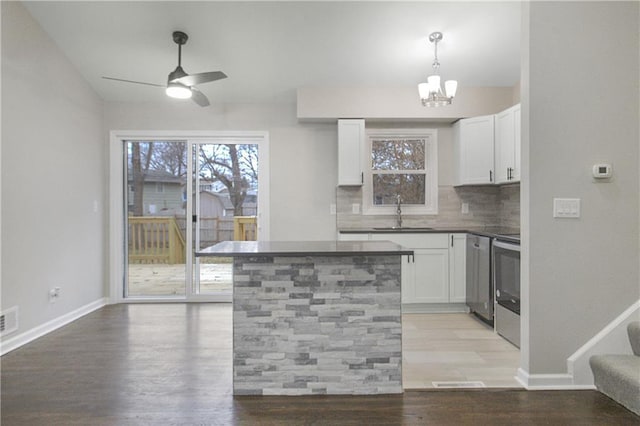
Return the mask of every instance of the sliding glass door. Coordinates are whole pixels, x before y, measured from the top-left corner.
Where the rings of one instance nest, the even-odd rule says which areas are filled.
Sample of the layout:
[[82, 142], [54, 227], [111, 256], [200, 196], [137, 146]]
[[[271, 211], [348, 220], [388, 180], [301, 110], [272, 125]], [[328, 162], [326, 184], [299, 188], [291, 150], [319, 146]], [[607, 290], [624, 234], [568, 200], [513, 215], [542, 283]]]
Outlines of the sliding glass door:
[[126, 188], [125, 195], [126, 239], [126, 277], [124, 289], [124, 297], [185, 297], [186, 293], [187, 272], [186, 209], [186, 185], [189, 174], [187, 168], [187, 141], [170, 141], [148, 140], [146, 141], [125, 141], [127, 155], [125, 172]]
[[[196, 249], [202, 249], [223, 241], [257, 240], [258, 194], [258, 145], [239, 143], [230, 140], [225, 143], [200, 142], [194, 145], [194, 210], [195, 214], [194, 245]], [[224, 296], [231, 297], [232, 273], [231, 258], [200, 257], [195, 259], [194, 290], [196, 294]]]
[[125, 261], [122, 300], [151, 301], [197, 300], [208, 301], [231, 301], [232, 265], [230, 258], [200, 258], [193, 255], [196, 251], [223, 241], [258, 240], [259, 218], [266, 203], [261, 199], [259, 180], [266, 174], [259, 169], [259, 158], [264, 146], [249, 138], [233, 137], [177, 140], [143, 139], [123, 139], [124, 151], [124, 237]]

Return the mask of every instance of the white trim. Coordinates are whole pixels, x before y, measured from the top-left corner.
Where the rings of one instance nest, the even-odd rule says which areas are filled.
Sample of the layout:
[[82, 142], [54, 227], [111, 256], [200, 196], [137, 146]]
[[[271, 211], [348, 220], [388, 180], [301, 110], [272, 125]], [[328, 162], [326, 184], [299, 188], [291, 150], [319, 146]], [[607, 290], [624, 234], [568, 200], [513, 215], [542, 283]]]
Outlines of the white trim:
[[469, 313], [469, 309], [465, 303], [404, 303], [402, 306], [402, 314], [438, 313]]
[[632, 354], [631, 346], [628, 343], [628, 336], [626, 328], [631, 321], [637, 321], [640, 317], [640, 300], [638, 300], [607, 325], [575, 352], [567, 360], [567, 368], [568, 372], [573, 378], [574, 383], [582, 385], [593, 385], [593, 377], [589, 362], [590, 357], [597, 354], [616, 353], [625, 353]]
[[94, 311], [103, 307], [108, 304], [108, 298], [101, 298], [97, 300], [70, 312], [27, 331], [6, 340], [0, 342], [0, 354], [4, 355], [32, 341], [45, 335], [70, 323]]
[[603, 344], [604, 340], [616, 331], [618, 331], [626, 336], [626, 332], [625, 328], [627, 323], [632, 320], [632, 315], [637, 314], [640, 310], [640, 300], [638, 300], [612, 321], [567, 359], [567, 373], [555, 374], [530, 374], [520, 367], [515, 378], [524, 387], [529, 390], [591, 390], [596, 389], [592, 381], [585, 380], [577, 369], [578, 363], [582, 370], [589, 369], [588, 358], [595, 353], [596, 346]]
[[594, 347], [608, 335], [621, 325], [634, 313], [640, 310], [640, 300], [638, 300], [628, 308], [620, 315], [607, 325], [573, 354], [567, 359], [568, 370], [570, 374], [573, 374], [573, 367], [577, 359], [585, 355], [588, 351]]
[[[124, 140], [147, 140], [184, 141], [190, 146], [194, 142], [224, 143], [217, 141], [253, 143], [259, 145], [258, 218], [258, 240], [266, 240], [270, 239], [270, 213], [269, 208], [270, 196], [269, 192], [270, 168], [269, 132], [264, 131], [143, 131], [119, 130], [111, 130], [110, 134], [109, 155], [109, 196], [110, 200], [109, 215], [109, 303], [135, 302], [139, 303], [143, 300], [124, 298], [122, 286], [125, 274], [124, 249], [124, 187], [123, 183], [124, 175]], [[230, 302], [230, 296], [187, 295], [183, 297], [149, 298], [151, 302], [186, 302], [190, 301], [209, 302]]]
[[518, 367], [517, 374], [514, 378], [518, 382], [527, 390], [591, 390], [596, 388], [592, 385], [575, 385], [573, 382], [573, 376], [569, 374], [531, 374]]

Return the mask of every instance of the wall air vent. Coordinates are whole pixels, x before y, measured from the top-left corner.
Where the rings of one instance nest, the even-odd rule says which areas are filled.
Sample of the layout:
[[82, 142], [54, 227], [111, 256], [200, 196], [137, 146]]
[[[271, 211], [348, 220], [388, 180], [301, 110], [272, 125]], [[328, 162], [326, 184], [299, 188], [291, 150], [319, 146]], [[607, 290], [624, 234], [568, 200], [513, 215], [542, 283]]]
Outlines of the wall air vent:
[[18, 307], [13, 307], [1, 312], [0, 313], [0, 336], [4, 336], [11, 333], [16, 331], [18, 328]]

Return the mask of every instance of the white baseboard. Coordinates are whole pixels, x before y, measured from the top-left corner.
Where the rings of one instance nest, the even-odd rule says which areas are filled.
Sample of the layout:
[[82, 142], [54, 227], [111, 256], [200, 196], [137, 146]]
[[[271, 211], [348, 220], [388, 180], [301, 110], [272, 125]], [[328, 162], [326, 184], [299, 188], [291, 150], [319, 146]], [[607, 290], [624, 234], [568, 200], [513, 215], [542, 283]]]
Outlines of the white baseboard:
[[572, 374], [530, 374], [521, 368], [518, 368], [515, 378], [526, 390], [576, 390], [595, 389], [595, 386], [591, 385], [578, 385], [574, 384]]
[[20, 334], [7, 339], [0, 342], [0, 355], [4, 355], [30, 342], [70, 323], [108, 304], [108, 298], [101, 298], [77, 309], [54, 319], [34, 328]]
[[402, 303], [402, 313], [405, 314], [432, 313], [469, 313], [469, 309], [465, 303]]

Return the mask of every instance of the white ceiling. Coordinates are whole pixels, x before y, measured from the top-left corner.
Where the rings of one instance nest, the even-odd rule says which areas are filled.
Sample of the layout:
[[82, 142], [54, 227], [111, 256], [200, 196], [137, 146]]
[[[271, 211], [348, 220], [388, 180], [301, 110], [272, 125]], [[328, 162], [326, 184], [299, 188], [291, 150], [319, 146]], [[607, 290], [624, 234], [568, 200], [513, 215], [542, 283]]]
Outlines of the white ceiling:
[[165, 84], [167, 75], [177, 64], [177, 45], [172, 41], [171, 32], [181, 30], [189, 34], [189, 41], [183, 48], [182, 66], [189, 74], [222, 69], [230, 78], [198, 86], [213, 102], [293, 102], [297, 87], [377, 87], [411, 86], [423, 81], [431, 70], [433, 47], [427, 36], [434, 31], [442, 31], [445, 37], [438, 47], [442, 79], [458, 79], [462, 91], [464, 86], [514, 86], [520, 79], [520, 2], [401, 2], [393, 1], [361, 2], [243, 2], [151, 2], [67, 2], [46, 1], [42, 2], [25, 2], [25, 6], [104, 100], [136, 102], [155, 101], [165, 96], [161, 88], [102, 80], [103, 76]]

